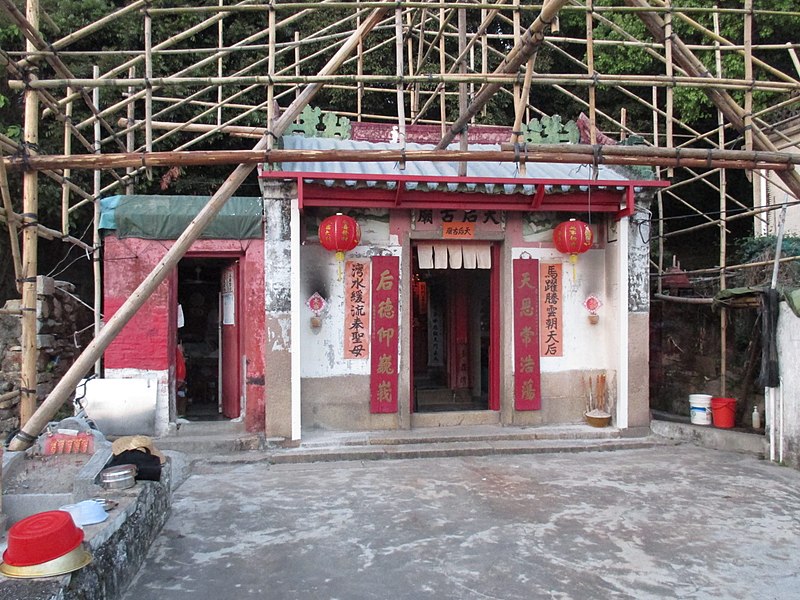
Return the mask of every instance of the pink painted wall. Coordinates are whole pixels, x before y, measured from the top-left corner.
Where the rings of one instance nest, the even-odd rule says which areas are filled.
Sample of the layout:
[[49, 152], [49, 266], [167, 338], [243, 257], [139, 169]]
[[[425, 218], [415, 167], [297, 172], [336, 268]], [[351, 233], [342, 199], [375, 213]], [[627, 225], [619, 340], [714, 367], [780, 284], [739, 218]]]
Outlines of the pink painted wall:
[[[263, 240], [198, 240], [185, 257], [212, 257], [240, 259], [240, 275], [238, 295], [240, 302], [236, 312], [243, 316], [240, 322], [241, 346], [247, 358], [245, 377], [247, 404], [245, 411], [245, 423], [247, 431], [263, 431], [265, 427], [264, 354], [265, 344], [264, 269], [264, 252]], [[177, 315], [177, 275], [173, 272], [156, 290], [151, 297], [108, 347], [104, 355], [105, 368], [120, 369], [166, 370], [174, 365]], [[107, 321], [146, 277], [174, 242], [133, 238], [120, 239], [110, 236], [104, 239], [104, 316]]]

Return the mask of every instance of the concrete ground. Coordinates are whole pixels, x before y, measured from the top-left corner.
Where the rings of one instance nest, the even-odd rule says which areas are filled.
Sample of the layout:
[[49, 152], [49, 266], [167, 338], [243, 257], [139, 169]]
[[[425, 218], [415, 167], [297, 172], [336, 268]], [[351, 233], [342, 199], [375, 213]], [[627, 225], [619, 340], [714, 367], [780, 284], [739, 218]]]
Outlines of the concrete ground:
[[131, 600], [212, 599], [465, 599], [758, 598], [800, 598], [800, 472], [737, 454], [680, 445], [606, 452], [273, 465], [200, 463], [175, 495], [172, 515], [151, 549], [144, 566], [124, 598]]

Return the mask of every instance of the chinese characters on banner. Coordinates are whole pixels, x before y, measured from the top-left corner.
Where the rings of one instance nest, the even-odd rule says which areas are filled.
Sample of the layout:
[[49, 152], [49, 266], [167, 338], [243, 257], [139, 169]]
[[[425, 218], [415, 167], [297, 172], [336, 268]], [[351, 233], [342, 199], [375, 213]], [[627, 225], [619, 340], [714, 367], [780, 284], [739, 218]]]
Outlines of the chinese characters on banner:
[[392, 256], [377, 256], [372, 258], [372, 340], [370, 389], [370, 413], [395, 413], [398, 409], [398, 399], [399, 301], [399, 258]]
[[543, 264], [540, 274], [541, 279], [540, 288], [541, 292], [540, 303], [542, 314], [542, 318], [540, 322], [541, 356], [546, 357], [558, 357], [563, 356], [562, 295], [562, 264]]
[[370, 335], [370, 294], [369, 290], [370, 280], [370, 263], [361, 261], [347, 261], [345, 269], [345, 317], [344, 340], [344, 359], [365, 359], [369, 357]]
[[427, 365], [430, 367], [440, 367], [444, 365], [444, 327], [443, 310], [440, 302], [437, 297], [431, 297], [429, 309], [427, 316], [428, 336], [428, 361]]
[[539, 410], [541, 405], [539, 339], [538, 307], [539, 303], [539, 261], [535, 259], [514, 259], [513, 265], [514, 344], [514, 360], [515, 410]]

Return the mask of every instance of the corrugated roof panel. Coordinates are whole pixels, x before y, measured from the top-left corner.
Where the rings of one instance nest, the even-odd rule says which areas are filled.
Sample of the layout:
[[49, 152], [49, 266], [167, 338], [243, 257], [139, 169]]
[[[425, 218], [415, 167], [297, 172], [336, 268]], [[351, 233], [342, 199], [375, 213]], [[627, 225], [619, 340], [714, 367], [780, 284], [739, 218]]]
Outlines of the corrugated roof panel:
[[[350, 187], [358, 186], [369, 175], [435, 178], [459, 177], [459, 162], [438, 162], [408, 161], [402, 171], [398, 162], [375, 161], [368, 162], [282, 162], [282, 170], [288, 172], [352, 174], [354, 179], [341, 182]], [[576, 179], [585, 181], [594, 178], [592, 165], [552, 163], [526, 163], [526, 177], [521, 177], [517, 162], [467, 162], [467, 176], [488, 179]], [[302, 136], [284, 136], [283, 144], [284, 149], [307, 150], [397, 150], [402, 148], [400, 144], [384, 142], [370, 142], [329, 138], [306, 138]], [[426, 182], [422, 186], [412, 181], [406, 181], [405, 185], [407, 189], [459, 191], [495, 193], [495, 184], [487, 183]], [[531, 184], [516, 185], [503, 182], [503, 193], [533, 195], [536, 187]], [[625, 177], [604, 165], [598, 165], [596, 179], [627, 181]], [[367, 187], [383, 187], [394, 189], [397, 182], [366, 180]], [[435, 149], [433, 145], [407, 143], [405, 147], [407, 151]], [[554, 186], [546, 185], [545, 193], [563, 192], [570, 191], [571, 185]], [[469, 150], [500, 150], [498, 145], [470, 145]], [[336, 180], [322, 178], [325, 185], [329, 187], [337, 184]], [[458, 150], [458, 145], [451, 145], [448, 149]], [[305, 177], [304, 181], [311, 182], [315, 178]], [[583, 192], [587, 189], [585, 185], [580, 187]]]

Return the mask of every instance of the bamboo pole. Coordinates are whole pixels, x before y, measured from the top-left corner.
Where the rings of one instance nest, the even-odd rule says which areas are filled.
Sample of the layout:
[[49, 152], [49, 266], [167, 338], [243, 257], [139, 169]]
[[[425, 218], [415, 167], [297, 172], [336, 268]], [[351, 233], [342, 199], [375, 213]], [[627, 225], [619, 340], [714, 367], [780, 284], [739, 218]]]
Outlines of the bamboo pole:
[[[153, 152], [153, 132], [152, 128], [153, 112], [153, 88], [150, 82], [153, 78], [152, 30], [152, 19], [148, 5], [143, 12], [144, 24], [144, 41], [145, 63], [145, 152]], [[146, 169], [145, 173], [148, 180], [153, 178], [151, 169]]]
[[[219, 57], [217, 60], [217, 76], [220, 77], [224, 76], [224, 57], [221, 52], [224, 48], [224, 20], [218, 21], [218, 51]], [[218, 104], [217, 115], [217, 123], [219, 126], [222, 122], [222, 113], [223, 85], [217, 87], [217, 100]], [[274, 22], [268, 22], [268, 35], [274, 35]], [[269, 49], [270, 55], [270, 59], [274, 54], [274, 46]], [[224, 7], [224, 0], [218, 0], [218, 6]]]
[[[520, 0], [513, 0], [512, 5], [514, 9], [512, 13], [512, 29], [513, 35], [512, 39], [515, 47], [519, 45], [522, 36], [521, 25]], [[518, 81], [515, 81], [513, 87], [512, 96], [514, 100], [513, 104], [515, 107], [521, 98], [521, 87]]]
[[[63, 403], [73, 392], [79, 381], [127, 323], [144, 304], [153, 292], [171, 273], [185, 253], [253, 170], [253, 164], [239, 164], [146, 278], [108, 321], [106, 325], [75, 361], [35, 413], [9, 443], [9, 451], [19, 451], [28, 448]], [[385, 6], [374, 11], [321, 70], [327, 73], [335, 71], [340, 67], [346, 56], [354, 50], [358, 40], [372, 30], [389, 8]], [[316, 86], [309, 86], [275, 123], [274, 134], [279, 138], [320, 88]], [[267, 140], [265, 135], [254, 147], [253, 152], [257, 153], [267, 151]]]
[[405, 148], [406, 134], [405, 99], [403, 80], [404, 72], [404, 62], [403, 15], [401, 8], [396, 8], [395, 13], [395, 49], [396, 75], [398, 78], [398, 82], [396, 86], [396, 97], [398, 132], [400, 143]]
[[[20, 414], [20, 426], [24, 427], [36, 410], [37, 398], [37, 364], [38, 360], [37, 339], [37, 289], [38, 235], [36, 227], [32, 227], [30, 222], [23, 222], [22, 284], [21, 359], [20, 387], [21, 397], [19, 406]], [[24, 95], [24, 125], [23, 138], [25, 147], [37, 147], [39, 138], [39, 115], [38, 94], [34, 89], [27, 89]], [[38, 171], [26, 171], [23, 175], [23, 213], [34, 222], [38, 222], [39, 205], [38, 190]], [[26, 5], [25, 21], [34, 30], [38, 29], [40, 11], [39, 0], [27, 0]], [[36, 80], [38, 69], [32, 64], [29, 77]], [[32, 39], [26, 39], [26, 49], [32, 49], [36, 47]]]
[[[598, 74], [594, 76], [583, 74], [557, 73], [543, 74], [539, 73], [534, 81], [535, 85], [547, 86], [557, 84], [566, 84], [585, 87], [593, 85], [643, 87], [692, 87], [704, 90], [754, 90], [777, 93], [791, 93], [800, 90], [800, 84], [760, 80], [753, 82], [735, 78], [720, 79], [712, 76], [677, 76], [670, 80], [662, 76]], [[37, 90], [61, 88], [71, 86], [89, 89], [93, 87], [113, 87], [126, 88], [129, 84], [145, 88], [148, 84], [154, 87], [206, 85], [265, 85], [270, 82], [267, 76], [254, 76], [196, 77], [171, 75], [171, 76], [148, 79], [111, 78], [94, 80], [74, 77], [46, 79], [27, 82], [12, 79], [8, 81], [9, 88], [16, 91], [29, 87]], [[402, 78], [405, 83], [432, 83], [455, 84], [462, 82], [482, 84], [486, 86], [497, 86], [515, 83], [520, 77], [513, 72], [496, 72], [489, 74], [468, 73], [464, 75], [447, 73], [406, 75]], [[278, 85], [301, 84], [355, 83], [397, 85], [398, 77], [383, 75], [320, 75], [276, 75], [272, 82]], [[123, 107], [130, 99], [114, 104], [114, 110], [107, 108], [98, 113], [105, 116]], [[94, 117], [77, 124], [78, 129], [90, 124]], [[138, 92], [135, 100], [143, 96], [143, 92]]]
[[[123, 122], [118, 122], [118, 126], [126, 128], [125, 132], [126, 136], [126, 149], [127, 153], [133, 153], [135, 146], [135, 130], [130, 126], [134, 123], [135, 117], [135, 103], [132, 102], [127, 105], [127, 119]], [[133, 193], [133, 187], [134, 167], [126, 167], [127, 184], [124, 192], [129, 195]], [[131, 66], [129, 72], [129, 77], [135, 77], [136, 66]], [[128, 96], [133, 96], [133, 88], [128, 86]]]
[[[70, 190], [69, 186], [62, 182], [61, 189], [61, 230], [64, 235], [69, 235], [69, 224]], [[73, 103], [69, 102], [65, 108], [64, 137], [64, 155], [68, 156], [72, 154], [72, 140], [71, 131], [69, 124], [71, 124]], [[68, 169], [64, 169], [63, 174], [65, 180], [69, 180], [72, 172]], [[67, 88], [67, 95], [71, 93], [70, 88]]]
[[15, 287], [18, 293], [22, 292], [21, 281], [23, 270], [20, 251], [18, 233], [18, 225], [20, 221], [18, 217], [14, 212], [8, 182], [5, 164], [1, 159], [0, 161], [0, 191], [6, 219], [7, 226], [10, 238], [9, 243], [11, 251], [15, 278]]
[[[95, 338], [100, 333], [101, 327], [102, 301], [102, 285], [100, 255], [101, 240], [99, 228], [100, 218], [100, 192], [102, 185], [102, 170], [97, 167], [94, 171], [93, 185], [94, 197], [93, 208], [92, 231], [93, 248], [92, 259], [93, 283], [93, 328]], [[100, 121], [96, 120], [94, 124], [95, 148], [96, 155], [102, 154], [101, 141], [101, 128]], [[96, 87], [93, 91], [93, 102], [94, 106], [100, 107], [100, 89]], [[94, 371], [97, 376], [102, 375], [102, 364], [99, 356], [94, 365]], [[99, 67], [95, 65], [93, 69], [93, 77], [99, 77], [100, 73]]]
[[[467, 17], [465, 9], [458, 9], [458, 46], [459, 56], [462, 57], [458, 65], [459, 72], [463, 74], [467, 72], [466, 56], [467, 34]], [[459, 114], [463, 114], [467, 109], [469, 101], [467, 84], [462, 82], [458, 87], [458, 98]], [[463, 152], [467, 152], [469, 148], [468, 131], [466, 125], [460, 134], [459, 141], [459, 149]], [[458, 167], [458, 175], [464, 178], [467, 174], [467, 162], [459, 162]]]
[[[267, 14], [268, 26], [268, 43], [270, 47], [268, 65], [268, 73], [271, 78], [275, 73], [275, 53], [276, 33], [275, 29], [276, 23], [276, 13], [271, 3]], [[267, 127], [270, 131], [274, 125], [275, 115], [275, 89], [274, 84], [270, 83], [267, 87]], [[267, 144], [267, 149], [272, 149], [274, 144], [274, 138], [268, 135]], [[222, 127], [221, 110], [217, 125]], [[218, 98], [221, 106], [222, 100], [221, 94]]]
[[[586, 25], [587, 71], [589, 75], [593, 77], [596, 73], [594, 67], [594, 42], [593, 19], [592, 15], [593, 7], [593, 0], [586, 0], [586, 14], [585, 19]], [[593, 84], [588, 87], [590, 134], [590, 144], [597, 144], [597, 121], [596, 98], [596, 86]]]
[[[439, 23], [440, 33], [438, 42], [439, 50], [439, 73], [445, 73], [445, 38], [442, 34], [445, 28], [445, 9], [440, 7], [439, 14]], [[446, 97], [444, 93], [445, 87], [441, 85], [439, 94], [440, 112], [440, 119], [442, 134], [444, 136], [446, 129], [447, 118], [446, 109]]]
[[[0, 395], [0, 402], [6, 402], [13, 399], [17, 398], [20, 394], [20, 390], [14, 390]], [[10, 312], [6, 312], [3, 314], [10, 314]]]
[[[405, 21], [408, 34], [406, 38], [405, 57], [407, 70], [409, 75], [415, 74], [414, 63], [414, 18], [417, 13], [413, 13], [409, 11], [405, 13]], [[409, 116], [412, 121], [415, 115], [415, 109], [417, 106], [418, 86], [413, 85], [408, 88], [409, 94]]]
[[[448, 162], [469, 161], [485, 162], [498, 161], [514, 162], [516, 156], [513, 145], [501, 144], [501, 150], [474, 151], [414, 150], [403, 153], [399, 150], [273, 150], [268, 153], [253, 150], [195, 151], [177, 151], [149, 153], [58, 156], [54, 155], [32, 156], [26, 160], [19, 158], [4, 158], [8, 172], [29, 171], [68, 167], [74, 169], [181, 166], [196, 166], [267, 162], [318, 162], [329, 161], [358, 162], [399, 161], [405, 156], [408, 161]], [[524, 149], [527, 162], [547, 162], [577, 164], [602, 164], [749, 169], [762, 169], [783, 172], [800, 163], [800, 155], [788, 153], [705, 150], [672, 150], [661, 148], [627, 146], [610, 146], [529, 144]], [[287, 120], [284, 111], [278, 122]]]
[[[719, 169], [719, 213], [720, 217], [719, 238], [719, 264], [721, 268], [719, 276], [719, 283], [720, 291], [725, 290], [727, 286], [725, 271], [727, 264], [727, 223], [726, 219], [727, 213], [726, 190], [727, 182], [725, 169]], [[727, 362], [728, 316], [726, 307], [722, 306], [719, 314], [720, 324], [720, 371], [721, 375], [720, 388], [720, 393], [723, 397], [727, 395]], [[718, 107], [717, 111], [718, 131], [718, 145], [721, 149], [725, 147], [724, 115]], [[719, 42], [715, 42], [715, 64], [717, 76], [721, 78], [723, 74], [722, 59]], [[714, 12], [713, 17], [715, 35], [719, 35], [719, 13]]]
[[[364, 75], [364, 54], [363, 39], [359, 39], [357, 46], [357, 68], [357, 76], [360, 77]], [[363, 107], [363, 89], [364, 83], [359, 81], [357, 84], [357, 105], [356, 109], [357, 115], [357, 121], [361, 122], [361, 118]], [[356, 22], [356, 28], [359, 28], [361, 24], [361, 17], [359, 13]], [[357, 4], [360, 9], [360, 0], [357, 0]], [[299, 70], [296, 74], [299, 75]]]

